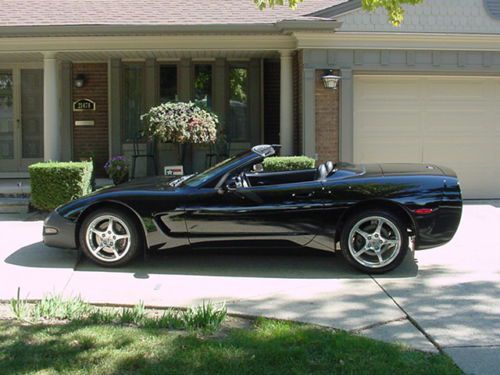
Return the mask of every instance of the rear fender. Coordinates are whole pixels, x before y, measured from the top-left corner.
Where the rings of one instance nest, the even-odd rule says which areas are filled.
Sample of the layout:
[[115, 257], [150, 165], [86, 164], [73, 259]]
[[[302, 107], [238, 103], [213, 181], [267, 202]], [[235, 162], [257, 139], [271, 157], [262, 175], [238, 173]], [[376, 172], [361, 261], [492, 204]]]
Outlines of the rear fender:
[[404, 220], [406, 227], [410, 230], [412, 234], [415, 234], [417, 229], [417, 225], [411, 213], [402, 205], [391, 200], [383, 199], [372, 199], [357, 203], [348, 208], [340, 217], [336, 225], [335, 236], [335, 241], [339, 243], [343, 227], [348, 218], [358, 213], [372, 209], [380, 209], [389, 211]]

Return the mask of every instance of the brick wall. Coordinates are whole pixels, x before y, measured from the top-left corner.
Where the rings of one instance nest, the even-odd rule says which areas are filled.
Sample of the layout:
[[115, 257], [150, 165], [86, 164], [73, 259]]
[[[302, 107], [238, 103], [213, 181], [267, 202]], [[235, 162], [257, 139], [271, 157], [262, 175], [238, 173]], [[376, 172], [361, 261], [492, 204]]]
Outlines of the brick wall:
[[263, 112], [264, 110], [264, 126], [263, 130], [264, 134], [264, 143], [271, 144], [279, 144], [280, 120], [280, 60], [265, 59], [264, 62], [264, 81], [263, 85], [264, 105]]
[[[105, 172], [103, 166], [109, 157], [108, 142], [108, 69], [106, 63], [77, 63], [73, 65], [73, 80], [79, 74], [85, 75], [85, 85], [81, 88], [73, 87], [72, 100], [85, 99], [93, 100], [96, 104], [96, 111], [73, 112], [73, 159], [78, 160], [82, 157], [92, 154], [95, 162], [96, 174], [99, 177], [105, 177]], [[94, 120], [95, 126], [74, 126], [74, 122], [79, 120]]]
[[[315, 111], [316, 117], [316, 151], [318, 155], [318, 164], [329, 160], [335, 162], [339, 160], [339, 89], [333, 90], [324, 88], [321, 77], [325, 74], [323, 70], [316, 70], [315, 79], [315, 99], [316, 107]], [[338, 75], [339, 71], [334, 71], [334, 74]]]

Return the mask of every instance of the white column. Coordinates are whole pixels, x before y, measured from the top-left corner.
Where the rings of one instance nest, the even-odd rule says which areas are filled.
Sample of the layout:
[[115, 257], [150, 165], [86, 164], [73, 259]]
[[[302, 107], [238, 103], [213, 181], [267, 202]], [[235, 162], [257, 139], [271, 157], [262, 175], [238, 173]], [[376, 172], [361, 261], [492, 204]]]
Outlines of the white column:
[[291, 155], [293, 152], [293, 82], [292, 59], [292, 50], [281, 50], [280, 53], [281, 57], [280, 84], [280, 131], [281, 155]]
[[58, 65], [55, 53], [44, 53], [44, 96], [43, 100], [44, 104], [44, 160], [50, 160], [57, 161], [61, 160], [61, 138], [60, 115], [60, 110], [58, 90], [59, 84], [58, 69]]

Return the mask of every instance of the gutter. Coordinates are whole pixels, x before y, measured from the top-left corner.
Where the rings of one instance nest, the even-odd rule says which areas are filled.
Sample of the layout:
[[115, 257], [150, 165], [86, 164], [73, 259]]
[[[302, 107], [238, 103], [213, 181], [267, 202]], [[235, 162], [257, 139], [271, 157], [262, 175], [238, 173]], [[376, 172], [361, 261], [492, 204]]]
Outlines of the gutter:
[[311, 17], [307, 19], [296, 19], [284, 20], [273, 23], [237, 24], [212, 24], [170, 25], [62, 25], [20, 26], [0, 26], [0, 37], [47, 36], [61, 36], [102, 35], [156, 35], [177, 33], [181, 34], [220, 33], [290, 33], [294, 31], [334, 31], [340, 26], [339, 22], [330, 19]]

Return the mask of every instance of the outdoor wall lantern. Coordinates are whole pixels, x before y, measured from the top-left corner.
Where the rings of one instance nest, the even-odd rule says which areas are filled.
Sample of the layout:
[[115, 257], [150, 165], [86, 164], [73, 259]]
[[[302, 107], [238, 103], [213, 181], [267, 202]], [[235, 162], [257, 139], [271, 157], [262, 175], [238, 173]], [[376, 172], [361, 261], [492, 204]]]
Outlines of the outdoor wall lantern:
[[77, 88], [82, 88], [84, 85], [86, 80], [85, 75], [81, 74], [79, 74], [75, 77], [74, 82], [74, 86]]
[[340, 76], [334, 75], [332, 74], [332, 70], [329, 70], [325, 71], [325, 75], [322, 76], [322, 80], [325, 88], [327, 89], [336, 90], [338, 86], [338, 83], [341, 78]]

